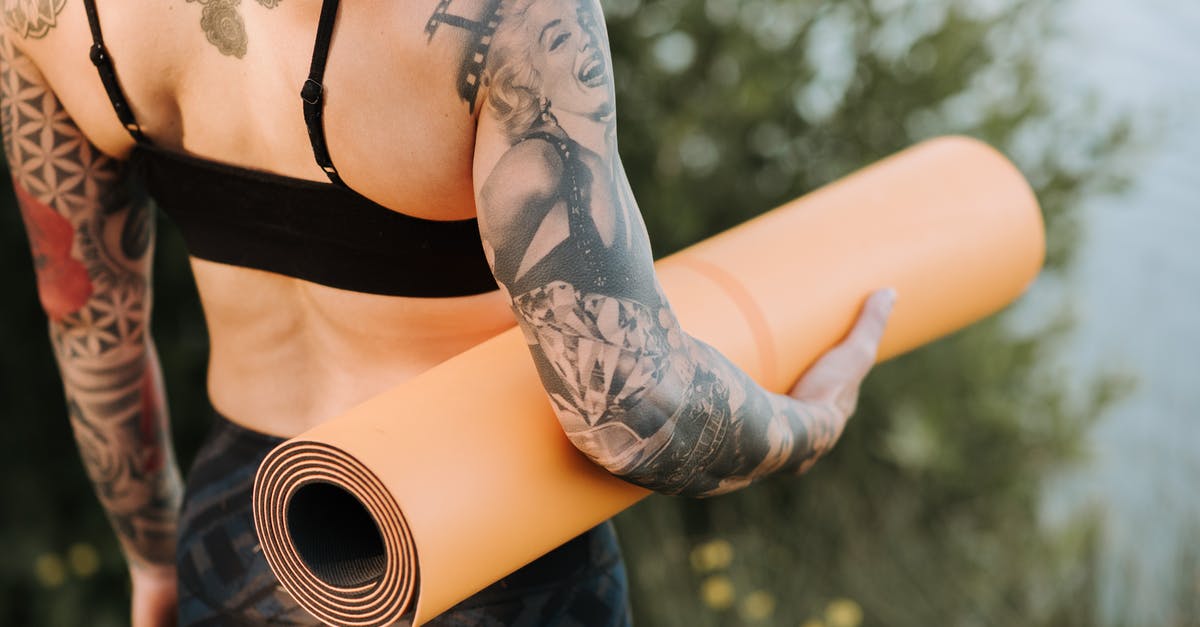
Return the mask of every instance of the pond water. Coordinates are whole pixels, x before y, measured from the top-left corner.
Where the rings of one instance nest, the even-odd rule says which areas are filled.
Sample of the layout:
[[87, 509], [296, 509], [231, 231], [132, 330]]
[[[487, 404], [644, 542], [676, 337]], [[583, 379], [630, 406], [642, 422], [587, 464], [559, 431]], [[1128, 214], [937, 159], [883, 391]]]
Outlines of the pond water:
[[1079, 216], [1083, 232], [1076, 259], [1062, 279], [1039, 282], [1020, 318], [1031, 319], [1048, 307], [1071, 306], [1078, 324], [1059, 359], [1077, 387], [1098, 374], [1116, 372], [1132, 375], [1138, 383], [1131, 394], [1108, 411], [1090, 435], [1091, 460], [1056, 483], [1047, 496], [1045, 512], [1051, 525], [1091, 508], [1103, 516], [1100, 602], [1111, 621], [1134, 624], [1184, 624], [1197, 618], [1171, 616], [1172, 599], [1200, 596], [1200, 573], [1184, 574], [1183, 555], [1189, 550], [1194, 558], [1200, 534], [1200, 287], [1200, 41], [1200, 3], [1156, 0], [1132, 3], [1115, 0], [1074, 0], [1062, 14], [1062, 36], [1048, 48], [1054, 94], [1094, 88], [1103, 100], [1096, 122], [1124, 113], [1132, 115], [1139, 146], [1126, 168], [1131, 185], [1120, 193], [1088, 200]]

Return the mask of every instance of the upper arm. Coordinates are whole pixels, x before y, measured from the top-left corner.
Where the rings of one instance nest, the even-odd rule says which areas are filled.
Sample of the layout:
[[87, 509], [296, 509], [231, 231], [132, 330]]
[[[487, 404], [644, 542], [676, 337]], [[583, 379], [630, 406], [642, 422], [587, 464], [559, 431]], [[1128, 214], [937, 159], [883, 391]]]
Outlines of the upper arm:
[[481, 231], [486, 246], [491, 249], [495, 276], [508, 292], [518, 323], [524, 330], [543, 383], [568, 436], [587, 455], [620, 475], [666, 441], [695, 370], [688, 346], [656, 281], [648, 239], [618, 156], [614, 96], [608, 42], [597, 0], [506, 0], [482, 70], [474, 174]]
[[[656, 293], [648, 240], [619, 158], [616, 139], [616, 111], [608, 41], [601, 10], [596, 0], [505, 0], [479, 74], [478, 118], [473, 177], [482, 236], [498, 257], [505, 251], [523, 256], [522, 268], [530, 268], [565, 240], [598, 237], [604, 248], [592, 255], [605, 261], [599, 265], [577, 255], [546, 263], [575, 267], [560, 267], [550, 274], [576, 276], [599, 269], [634, 276], [642, 284], [630, 292], [643, 295]], [[502, 284], [512, 278], [498, 275]], [[598, 277], [580, 277], [587, 283]]]
[[34, 259], [40, 300], [51, 321], [62, 327], [87, 328], [80, 336], [64, 336], [64, 348], [73, 354], [97, 356], [141, 338], [148, 310], [150, 262], [153, 239], [152, 205], [132, 184], [126, 164], [101, 153], [71, 118], [33, 61], [14, 46], [9, 33], [0, 37], [0, 118], [5, 152], [18, 205], [26, 227]]
[[553, 147], [544, 141], [533, 140], [507, 147], [486, 178], [481, 181], [476, 192], [480, 204], [489, 207], [479, 217], [483, 231], [523, 239], [531, 238], [538, 217], [544, 217], [556, 201], [556, 192], [563, 173], [562, 163]]

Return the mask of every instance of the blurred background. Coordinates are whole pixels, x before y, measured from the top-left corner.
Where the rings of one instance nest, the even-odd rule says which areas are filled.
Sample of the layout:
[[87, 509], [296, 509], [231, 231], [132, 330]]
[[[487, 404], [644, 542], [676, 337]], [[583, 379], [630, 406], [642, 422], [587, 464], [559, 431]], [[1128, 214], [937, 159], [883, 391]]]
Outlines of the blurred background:
[[[734, 495], [703, 501], [653, 497], [617, 519], [631, 574], [637, 624], [651, 626], [782, 625], [808, 627], [974, 625], [1200, 625], [1200, 315], [1200, 36], [1200, 2], [1184, 0], [606, 0], [620, 110], [622, 154], [659, 255], [665, 255], [925, 138], [954, 132], [979, 137], [1007, 153], [1032, 181], [1046, 214], [1050, 251], [1047, 267], [1027, 297], [999, 316], [876, 369], [841, 445], [805, 478], [774, 481]], [[4, 435], [0, 442], [0, 625], [120, 625], [126, 622], [124, 566], [72, 445], [19, 215], [6, 188], [0, 213], [0, 356]], [[204, 395], [205, 331], [179, 237], [164, 219], [157, 261], [155, 332], [163, 359], [181, 462], [188, 463], [208, 420]]]

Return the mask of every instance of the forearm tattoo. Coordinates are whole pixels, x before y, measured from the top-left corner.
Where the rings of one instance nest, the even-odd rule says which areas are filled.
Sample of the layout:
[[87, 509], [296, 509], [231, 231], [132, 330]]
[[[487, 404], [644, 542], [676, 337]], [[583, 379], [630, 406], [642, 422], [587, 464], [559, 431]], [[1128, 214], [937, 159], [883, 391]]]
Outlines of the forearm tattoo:
[[[242, 0], [185, 0], [189, 3], [197, 3], [203, 6], [200, 24], [208, 41], [218, 49], [223, 55], [241, 58], [247, 53], [248, 39], [243, 19], [238, 8]], [[260, 5], [268, 9], [272, 9], [278, 6], [281, 0], [254, 0]]]
[[505, 0], [481, 2], [442, 0], [425, 27], [431, 41], [446, 29], [460, 41], [464, 55], [458, 83], [460, 97], [481, 115], [480, 135], [491, 132], [505, 149], [496, 163], [484, 172], [478, 196], [483, 235], [495, 276], [507, 292], [552, 403], [569, 438], [584, 453], [616, 475], [659, 492], [702, 496], [730, 491], [779, 470], [802, 471], [833, 445], [841, 430], [841, 419], [833, 412], [811, 412], [792, 399], [767, 393], [716, 351], [682, 332], [657, 284], [648, 240], [616, 150], [614, 101], [607, 38], [595, 0]]
[[76, 127], [31, 61], [13, 48], [8, 38], [0, 38], [0, 124], [14, 188], [32, 249], [39, 297], [49, 320], [50, 335], [63, 380], [69, 416], [85, 468], [130, 559], [141, 563], [170, 564], [173, 560], [176, 511], [180, 495], [180, 480], [172, 457], [157, 359], [147, 333], [150, 304], [149, 274], [153, 235], [153, 206], [130, 186], [121, 163], [102, 155]]

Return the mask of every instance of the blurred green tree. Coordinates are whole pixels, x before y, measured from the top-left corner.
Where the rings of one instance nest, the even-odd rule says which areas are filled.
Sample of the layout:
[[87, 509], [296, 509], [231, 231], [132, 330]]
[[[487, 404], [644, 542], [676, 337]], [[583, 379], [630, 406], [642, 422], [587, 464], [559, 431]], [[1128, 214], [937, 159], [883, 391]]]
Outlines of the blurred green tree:
[[[879, 368], [869, 381], [857, 416], [835, 452], [802, 480], [786, 479], [708, 502], [655, 498], [617, 519], [634, 582], [637, 623], [656, 626], [751, 625], [1093, 625], [1095, 520], [1086, 519], [1053, 535], [1039, 526], [1038, 510], [1044, 482], [1078, 457], [1086, 427], [1125, 385], [1116, 378], [1097, 381], [1085, 403], [1068, 403], [1062, 380], [1042, 366], [1069, 324], [1064, 317], [1025, 337], [1016, 337], [998, 317]], [[1015, 157], [1033, 183], [1047, 218], [1050, 274], [1067, 264], [1076, 237], [1071, 213], [1085, 195], [1120, 185], [1115, 163], [1130, 134], [1124, 122], [1071, 135], [1078, 127], [1055, 124], [1065, 102], [1038, 75], [1039, 52], [1051, 33], [1054, 6], [1047, 1], [959, 2], [740, 0], [608, 0], [608, 16], [617, 78], [622, 154], [660, 256], [739, 222], [925, 138], [954, 132], [979, 137]], [[1084, 167], [1068, 167], [1066, 154], [1083, 155]]]

